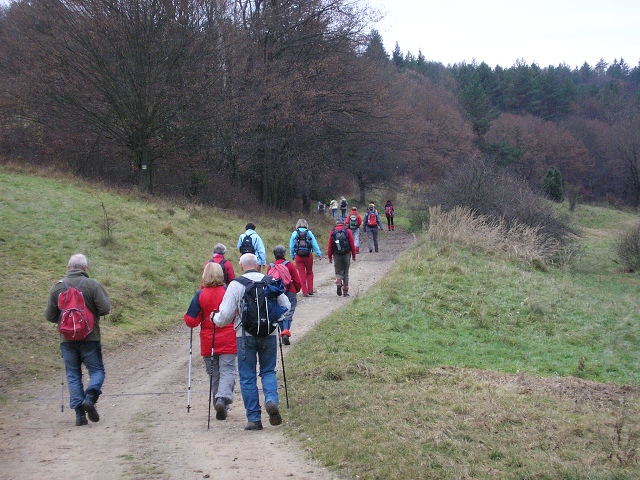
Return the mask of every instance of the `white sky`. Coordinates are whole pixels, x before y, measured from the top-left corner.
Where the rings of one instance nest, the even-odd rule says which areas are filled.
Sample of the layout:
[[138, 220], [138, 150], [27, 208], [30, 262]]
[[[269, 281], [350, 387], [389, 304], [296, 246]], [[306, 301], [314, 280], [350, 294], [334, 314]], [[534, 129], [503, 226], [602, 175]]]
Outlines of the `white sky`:
[[640, 0], [539, 0], [535, 2], [524, 2], [520, 0], [369, 0], [370, 5], [387, 14], [375, 27], [382, 35], [387, 53], [391, 54], [397, 41], [404, 55], [409, 51], [416, 57], [420, 49], [427, 60], [450, 64], [466, 61], [486, 62], [491, 67], [498, 65], [507, 68], [522, 59], [529, 65], [535, 63], [542, 67], [564, 63], [573, 68], [587, 62], [593, 67], [602, 58], [608, 63], [621, 58], [631, 67], [638, 66], [640, 59]]

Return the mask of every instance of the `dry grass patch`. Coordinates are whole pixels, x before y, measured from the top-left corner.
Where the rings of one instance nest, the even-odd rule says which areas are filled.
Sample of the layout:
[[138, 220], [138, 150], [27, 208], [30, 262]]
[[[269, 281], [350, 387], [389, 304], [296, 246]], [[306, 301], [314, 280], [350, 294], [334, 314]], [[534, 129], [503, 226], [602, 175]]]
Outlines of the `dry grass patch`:
[[469, 207], [457, 207], [447, 212], [443, 212], [441, 206], [429, 207], [429, 224], [428, 237], [433, 240], [438, 240], [459, 243], [474, 248], [479, 248], [486, 252], [496, 252], [505, 254], [510, 258], [516, 258], [532, 264], [545, 261], [561, 253], [561, 246], [558, 241], [551, 237], [541, 235], [540, 228], [530, 226], [516, 222], [508, 224], [502, 220], [493, 220], [484, 215], [476, 215]]

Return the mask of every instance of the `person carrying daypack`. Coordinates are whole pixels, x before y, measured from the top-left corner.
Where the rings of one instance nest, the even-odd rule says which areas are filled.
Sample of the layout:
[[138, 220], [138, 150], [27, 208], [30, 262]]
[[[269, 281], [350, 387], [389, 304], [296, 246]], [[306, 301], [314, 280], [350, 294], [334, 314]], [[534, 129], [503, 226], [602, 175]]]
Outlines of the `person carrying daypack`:
[[[244, 326], [248, 324], [246, 320], [250, 310], [255, 313], [260, 311], [260, 317], [254, 318], [254, 324], [267, 317], [269, 311], [268, 324], [281, 321], [290, 308], [290, 301], [284, 293], [282, 283], [278, 281], [266, 282], [272, 278], [258, 272], [258, 260], [254, 254], [243, 254], [239, 262], [242, 274], [229, 284], [220, 305], [219, 312], [212, 314], [212, 319], [216, 326], [222, 327], [232, 322], [236, 331], [236, 336], [240, 385], [248, 422], [244, 430], [262, 430], [261, 412], [256, 370], [259, 366], [265, 408], [271, 425], [281, 425], [282, 419], [279, 409], [278, 382], [275, 370], [277, 359], [277, 329], [264, 336], [254, 330], [255, 335]], [[257, 285], [266, 287], [275, 283], [281, 290], [274, 302], [267, 302], [264, 298], [267, 293], [264, 288], [252, 290]], [[245, 296], [254, 291], [254, 302], [245, 302]]]
[[395, 229], [394, 224], [394, 216], [395, 212], [394, 207], [390, 199], [386, 201], [385, 208], [385, 214], [387, 221], [388, 227], [388, 231], [392, 231]]
[[[301, 218], [296, 222], [296, 228], [291, 235], [289, 244], [290, 256], [295, 262], [301, 283], [302, 297], [306, 297], [314, 295], [313, 253], [317, 256], [318, 260], [322, 260], [322, 254], [317, 241], [311, 230], [308, 227], [308, 222]], [[299, 242], [303, 235], [305, 239], [306, 247], [304, 251], [300, 251]]]
[[297, 269], [292, 263], [285, 259], [286, 253], [286, 248], [282, 245], [277, 245], [273, 251], [275, 260], [267, 271], [267, 275], [271, 276], [282, 281], [285, 288], [285, 293], [291, 304], [289, 311], [285, 316], [282, 323], [280, 336], [284, 345], [290, 345], [291, 327], [293, 317], [297, 304], [297, 294], [301, 289], [301, 281]]
[[357, 213], [357, 207], [353, 206], [349, 215], [345, 221], [347, 226], [352, 233], [356, 250], [356, 253], [359, 253], [360, 241], [360, 227], [362, 224], [362, 220], [361, 216]]
[[328, 242], [327, 255], [330, 263], [334, 263], [334, 268], [336, 279], [336, 288], [338, 296], [349, 297], [349, 270], [351, 260], [356, 261], [356, 250], [351, 231], [345, 227], [344, 220], [340, 218], [336, 222], [336, 227], [330, 231]]
[[373, 252], [374, 248], [376, 253], [379, 251], [378, 240], [378, 230], [383, 230], [383, 229], [380, 217], [373, 203], [370, 203], [364, 217], [364, 231], [366, 232], [368, 241], [369, 252]]
[[[83, 338], [67, 338], [64, 333], [60, 333], [60, 350], [64, 361], [70, 398], [69, 407], [75, 410], [76, 418], [76, 425], [80, 426], [88, 424], [87, 418], [93, 422], [98, 422], [100, 417], [95, 406], [101, 393], [105, 375], [101, 344], [100, 317], [109, 314], [111, 307], [110, 298], [103, 286], [87, 275], [87, 258], [79, 253], [71, 256], [68, 263], [66, 276], [51, 288], [44, 313], [47, 321], [57, 324], [61, 322], [62, 308], [69, 304], [67, 300], [77, 299], [75, 290], [80, 293], [84, 306], [93, 316], [93, 329]], [[86, 390], [84, 390], [82, 368], [83, 363], [89, 374], [89, 380]]]
[[258, 269], [259, 273], [263, 267], [266, 266], [266, 253], [264, 244], [260, 236], [255, 231], [256, 227], [252, 222], [246, 224], [246, 231], [239, 236], [237, 247], [241, 254], [250, 253], [254, 254], [256, 257], [259, 265]]

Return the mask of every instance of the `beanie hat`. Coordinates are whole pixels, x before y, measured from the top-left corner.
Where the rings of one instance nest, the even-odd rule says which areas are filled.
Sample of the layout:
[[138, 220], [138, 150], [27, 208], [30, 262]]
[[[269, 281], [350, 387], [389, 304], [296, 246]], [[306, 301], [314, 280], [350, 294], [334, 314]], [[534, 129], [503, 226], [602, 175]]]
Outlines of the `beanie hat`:
[[338, 218], [336, 221], [336, 225], [344, 225], [344, 219], [342, 218]]

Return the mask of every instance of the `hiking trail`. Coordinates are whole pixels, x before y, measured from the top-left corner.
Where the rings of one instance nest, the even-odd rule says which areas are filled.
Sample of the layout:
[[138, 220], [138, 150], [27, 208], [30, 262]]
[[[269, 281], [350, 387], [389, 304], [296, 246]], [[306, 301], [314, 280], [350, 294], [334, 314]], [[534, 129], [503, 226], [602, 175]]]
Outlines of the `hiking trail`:
[[[79, 477], [87, 480], [136, 479], [192, 479], [215, 478], [220, 480], [279, 479], [329, 480], [342, 478], [310, 458], [300, 445], [287, 436], [287, 412], [280, 360], [277, 365], [283, 425], [275, 427], [269, 425], [268, 416], [263, 412], [264, 431], [245, 432], [246, 419], [238, 382], [235, 387], [233, 402], [226, 421], [216, 421], [213, 408], [210, 430], [207, 426], [209, 384], [199, 352], [199, 339], [196, 328], [194, 332], [190, 413], [186, 413], [189, 348], [189, 331], [181, 318], [188, 306], [185, 302], [184, 311], [176, 312], [176, 328], [151, 339], [143, 339], [114, 350], [103, 344], [106, 378], [97, 407], [101, 418], [99, 422], [80, 427], [75, 427], [75, 414], [68, 406], [68, 391], [60, 370], [49, 378], [27, 381], [7, 394], [8, 399], [0, 412], [0, 479], [65, 479]], [[295, 346], [298, 340], [328, 314], [363, 293], [387, 273], [400, 253], [415, 244], [415, 236], [400, 230], [379, 232], [380, 253], [368, 253], [366, 235], [361, 236], [361, 252], [350, 268], [350, 299], [336, 296], [333, 267], [325, 257], [314, 261], [315, 296], [304, 298], [300, 293], [292, 327], [291, 346], [284, 346], [285, 364], [287, 351]], [[295, 372], [287, 369], [287, 383], [295, 383]], [[327, 232], [321, 232], [319, 241], [324, 253]], [[61, 388], [64, 388], [64, 412], [61, 412]], [[295, 409], [296, 399], [290, 398], [290, 407]]]

